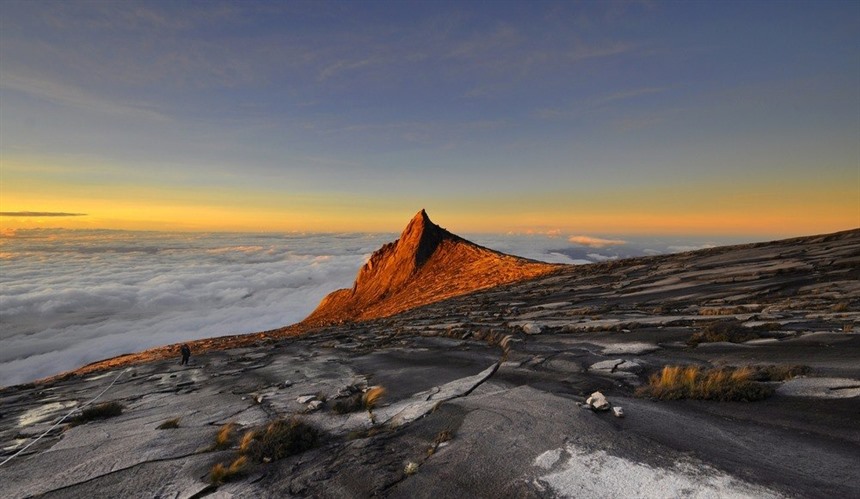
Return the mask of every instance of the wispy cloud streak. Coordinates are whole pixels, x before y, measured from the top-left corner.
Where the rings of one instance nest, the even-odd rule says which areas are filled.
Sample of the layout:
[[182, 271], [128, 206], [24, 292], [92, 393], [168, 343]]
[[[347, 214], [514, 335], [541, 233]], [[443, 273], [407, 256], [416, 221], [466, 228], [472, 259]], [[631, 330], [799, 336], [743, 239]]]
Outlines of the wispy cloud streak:
[[581, 235], [576, 236], [571, 236], [568, 238], [569, 242], [579, 245], [595, 248], [603, 248], [609, 246], [614, 246], [623, 245], [627, 243], [626, 241], [617, 239], [607, 239], [596, 237]]
[[0, 216], [11, 217], [66, 217], [85, 216], [88, 214], [80, 213], [54, 212], [44, 212], [22, 211], [17, 212], [0, 212]]
[[57, 104], [72, 106], [82, 109], [126, 116], [138, 119], [146, 119], [162, 121], [168, 120], [168, 116], [146, 105], [126, 102], [118, 102], [95, 95], [76, 86], [64, 83], [59, 83], [48, 79], [30, 77], [9, 71], [5, 71], [0, 80], [0, 87], [5, 89], [24, 93], [36, 98], [45, 99]]

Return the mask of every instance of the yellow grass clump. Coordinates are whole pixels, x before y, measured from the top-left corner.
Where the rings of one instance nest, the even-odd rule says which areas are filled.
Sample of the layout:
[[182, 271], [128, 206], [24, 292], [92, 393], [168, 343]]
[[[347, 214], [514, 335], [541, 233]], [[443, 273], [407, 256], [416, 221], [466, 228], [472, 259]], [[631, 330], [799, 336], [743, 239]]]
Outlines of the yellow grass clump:
[[222, 484], [243, 475], [248, 466], [248, 460], [246, 456], [242, 455], [237, 458], [228, 466], [226, 466], [221, 463], [216, 464], [210, 472], [210, 480], [215, 484]]
[[[252, 429], [244, 433], [234, 454], [235, 458], [229, 466], [218, 462], [210, 472], [210, 481], [216, 485], [224, 483], [247, 473], [252, 466], [257, 466], [261, 463], [266, 463], [301, 453], [318, 445], [321, 435], [320, 431], [297, 418], [287, 420], [279, 419], [271, 422], [263, 428]], [[229, 422], [221, 428], [216, 436], [216, 442], [210, 450], [222, 450], [230, 447], [234, 441], [236, 425]]]
[[364, 393], [362, 400], [364, 407], [368, 410], [372, 410], [377, 404], [380, 399], [385, 393], [385, 388], [381, 386], [374, 386]]
[[222, 426], [216, 435], [215, 442], [212, 449], [221, 450], [229, 448], [232, 444], [235, 431], [235, 423], [229, 422]]
[[102, 403], [86, 408], [78, 415], [69, 420], [69, 426], [72, 427], [84, 424], [91, 421], [111, 418], [121, 415], [124, 409], [123, 405], [115, 401], [111, 401]]
[[751, 401], [763, 399], [771, 395], [773, 390], [768, 386], [754, 381], [757, 371], [751, 367], [702, 369], [696, 366], [664, 366], [662, 370], [651, 376], [647, 385], [639, 388], [635, 394], [644, 397], [651, 397], [663, 400], [692, 399], [730, 401]]
[[252, 430], [245, 433], [239, 445], [239, 451], [243, 453], [247, 453], [256, 440], [257, 436], [257, 432]]
[[316, 446], [320, 437], [320, 432], [315, 428], [295, 418], [290, 420], [278, 420], [271, 422], [264, 430], [246, 433], [240, 446], [240, 452], [255, 462], [266, 462], [280, 459], [303, 452]]

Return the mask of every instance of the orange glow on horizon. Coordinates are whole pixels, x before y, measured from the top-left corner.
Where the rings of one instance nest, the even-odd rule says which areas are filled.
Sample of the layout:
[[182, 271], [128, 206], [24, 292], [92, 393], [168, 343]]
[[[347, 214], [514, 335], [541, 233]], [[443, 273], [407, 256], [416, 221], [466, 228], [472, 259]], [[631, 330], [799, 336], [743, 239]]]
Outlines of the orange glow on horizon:
[[785, 237], [832, 232], [860, 227], [860, 191], [856, 185], [839, 179], [784, 182], [777, 186], [764, 183], [679, 185], [603, 192], [503, 193], [455, 197], [411, 196], [396, 193], [388, 196], [361, 195], [338, 192], [295, 193], [232, 188], [189, 189], [175, 186], [122, 184], [98, 186], [65, 183], [51, 177], [41, 177], [25, 163], [11, 163], [3, 160], [4, 183], [0, 188], [0, 212], [50, 212], [83, 213], [87, 216], [65, 217], [20, 217], [0, 216], [0, 229], [45, 228], [259, 232], [399, 232], [418, 209], [426, 208], [433, 221], [456, 233], [538, 233], [610, 235], [667, 235]]

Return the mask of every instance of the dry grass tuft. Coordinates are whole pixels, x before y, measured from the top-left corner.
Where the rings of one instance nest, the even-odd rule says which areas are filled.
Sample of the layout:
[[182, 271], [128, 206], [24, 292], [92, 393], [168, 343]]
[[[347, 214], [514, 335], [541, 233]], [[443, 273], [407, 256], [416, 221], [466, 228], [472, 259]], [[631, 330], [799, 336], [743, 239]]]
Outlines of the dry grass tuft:
[[345, 414], [359, 411], [365, 408], [363, 401], [363, 394], [358, 393], [350, 396], [349, 397], [336, 400], [332, 406], [333, 411], [338, 414]]
[[[316, 446], [320, 438], [320, 432], [315, 428], [295, 418], [290, 420], [276, 420], [270, 423], [263, 429], [256, 429], [245, 432], [239, 443], [236, 457], [229, 466], [219, 463], [214, 466], [210, 473], [210, 481], [216, 485], [224, 483], [246, 474], [250, 468], [258, 463], [265, 463], [280, 459], [303, 452]], [[235, 424], [229, 422], [219, 430], [213, 449], [224, 449], [230, 447], [235, 435]]]
[[210, 473], [210, 479], [213, 484], [222, 484], [242, 476], [246, 470], [248, 465], [248, 460], [246, 456], [239, 456], [228, 466], [219, 463], [214, 466]]
[[453, 437], [453, 433], [449, 430], [446, 429], [437, 434], [432, 444], [428, 449], [427, 454], [429, 456], [433, 455], [438, 449], [442, 443], [450, 441]]
[[448, 429], [442, 431], [435, 437], [434, 442], [436, 445], [452, 440], [454, 434]]
[[740, 343], [761, 337], [761, 335], [752, 329], [745, 327], [738, 320], [726, 320], [713, 322], [706, 325], [698, 332], [693, 334], [687, 342], [690, 346], [696, 346], [701, 343], [724, 342]]
[[364, 410], [371, 411], [376, 405], [381, 396], [386, 392], [383, 386], [374, 386], [363, 393], [359, 392], [355, 393], [348, 397], [336, 400], [332, 406], [333, 413], [341, 414], [345, 414]]
[[335, 413], [344, 414], [358, 411], [363, 409], [363, 405], [361, 400], [364, 386], [356, 383], [345, 388], [345, 390], [348, 395], [335, 398], [331, 404], [331, 408]]
[[210, 481], [214, 484], [218, 484], [225, 483], [228, 478], [228, 467], [223, 465], [222, 463], [216, 463], [210, 472]]
[[235, 423], [229, 422], [222, 426], [216, 435], [216, 438], [212, 448], [214, 450], [223, 450], [231, 447], [235, 434]]
[[663, 400], [690, 399], [729, 401], [751, 401], [760, 400], [771, 395], [773, 391], [770, 387], [754, 381], [753, 377], [756, 371], [750, 367], [715, 369], [703, 370], [696, 366], [665, 366], [661, 371], [651, 376], [647, 385], [641, 387], [636, 391], [636, 395], [642, 397], [651, 397]]
[[385, 393], [385, 388], [381, 386], [374, 386], [364, 393], [362, 398], [362, 402], [365, 408], [370, 411], [375, 407], [381, 398]]
[[849, 303], [847, 301], [843, 301], [835, 304], [831, 307], [831, 311], [834, 312], [843, 312], [848, 311], [849, 307]]
[[124, 406], [116, 401], [111, 401], [99, 404], [86, 408], [78, 415], [69, 420], [69, 426], [72, 427], [84, 424], [91, 421], [106, 419], [118, 416], [122, 414]]
[[163, 430], [164, 429], [175, 429], [179, 427], [179, 423], [180, 419], [179, 417], [171, 419], [165, 421], [158, 426], [157, 425], [157, 429]]
[[408, 476], [410, 476], [414, 474], [418, 471], [419, 467], [417, 463], [409, 461], [405, 466], [404, 469], [404, 474]]
[[765, 366], [757, 366], [751, 367], [754, 371], [752, 376], [755, 381], [782, 381], [809, 374], [812, 370], [809, 366], [803, 365], [769, 365]]
[[273, 461], [303, 452], [316, 446], [320, 437], [320, 432], [315, 428], [295, 418], [290, 420], [277, 420], [269, 424], [264, 431], [254, 432], [253, 436], [248, 437], [246, 433], [247, 443], [243, 437], [244, 450], [241, 452], [256, 462]]
[[257, 432], [251, 430], [246, 432], [240, 442], [239, 447], [239, 451], [242, 453], [247, 453], [254, 444], [257, 439]]

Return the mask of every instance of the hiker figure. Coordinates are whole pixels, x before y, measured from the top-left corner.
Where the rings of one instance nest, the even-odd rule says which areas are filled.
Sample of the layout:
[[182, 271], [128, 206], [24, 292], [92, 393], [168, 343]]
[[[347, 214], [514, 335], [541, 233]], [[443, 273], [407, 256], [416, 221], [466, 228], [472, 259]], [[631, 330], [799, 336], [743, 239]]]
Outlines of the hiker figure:
[[183, 365], [187, 365], [190, 357], [191, 351], [190, 353], [190, 348], [187, 344], [183, 344], [180, 349], [182, 357], [182, 359], [180, 364]]

